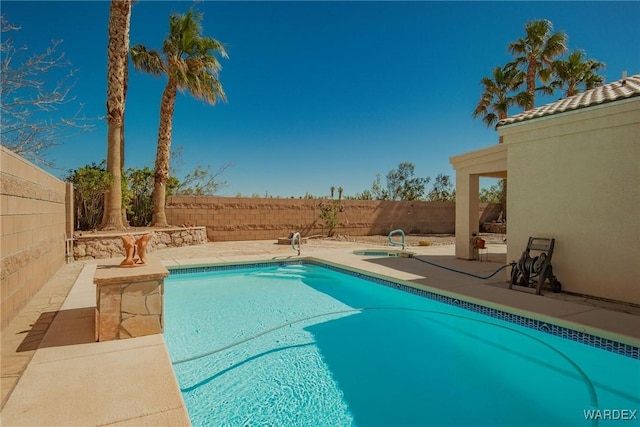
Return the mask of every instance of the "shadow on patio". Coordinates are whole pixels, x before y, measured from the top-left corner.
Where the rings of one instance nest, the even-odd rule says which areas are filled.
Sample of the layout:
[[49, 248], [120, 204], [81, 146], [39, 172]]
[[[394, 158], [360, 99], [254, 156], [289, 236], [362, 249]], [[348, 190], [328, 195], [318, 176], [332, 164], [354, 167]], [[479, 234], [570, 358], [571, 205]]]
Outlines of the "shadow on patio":
[[26, 335], [16, 350], [18, 352], [32, 351], [40, 348], [53, 347], [59, 347], [80, 344], [95, 343], [95, 307], [85, 307], [58, 311], [56, 312], [45, 312], [41, 314], [37, 320], [28, 331], [23, 331]]

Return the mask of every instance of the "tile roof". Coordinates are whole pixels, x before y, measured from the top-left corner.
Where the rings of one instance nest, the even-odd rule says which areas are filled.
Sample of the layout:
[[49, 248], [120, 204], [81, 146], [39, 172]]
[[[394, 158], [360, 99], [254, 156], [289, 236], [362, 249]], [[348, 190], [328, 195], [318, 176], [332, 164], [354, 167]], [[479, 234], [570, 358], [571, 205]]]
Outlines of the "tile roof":
[[615, 101], [626, 99], [631, 97], [640, 96], [640, 73], [620, 80], [600, 86], [595, 88], [564, 99], [532, 109], [499, 121], [497, 127], [501, 126], [538, 118], [555, 114], [593, 106]]

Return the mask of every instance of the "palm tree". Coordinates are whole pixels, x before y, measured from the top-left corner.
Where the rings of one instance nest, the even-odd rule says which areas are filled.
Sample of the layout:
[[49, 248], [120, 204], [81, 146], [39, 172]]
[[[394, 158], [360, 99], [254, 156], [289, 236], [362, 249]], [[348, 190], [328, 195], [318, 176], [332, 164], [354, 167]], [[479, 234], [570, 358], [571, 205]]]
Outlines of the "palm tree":
[[107, 93], [108, 150], [107, 157], [107, 171], [113, 180], [105, 195], [104, 213], [101, 228], [113, 230], [124, 230], [122, 207], [122, 188], [121, 184], [124, 158], [124, 112], [126, 95], [130, 21], [132, 0], [112, 0], [110, 7], [110, 14], [108, 30], [109, 39], [108, 48]]
[[580, 50], [575, 50], [570, 54], [566, 60], [557, 60], [553, 62], [552, 67], [555, 79], [551, 82], [550, 87], [554, 89], [561, 89], [566, 97], [572, 96], [580, 92], [582, 87], [586, 90], [591, 89], [603, 83], [605, 79], [596, 72], [604, 68], [605, 64], [599, 61], [592, 59], [584, 59], [585, 52]]
[[[494, 126], [498, 121], [508, 117], [508, 109], [514, 105], [523, 106], [530, 102], [531, 98], [528, 92], [520, 92], [514, 95], [512, 94], [521, 87], [524, 82], [524, 73], [517, 68], [515, 63], [510, 63], [503, 67], [498, 66], [493, 69], [492, 77], [486, 77], [481, 80], [484, 91], [473, 113], [474, 118], [482, 117], [483, 122], [489, 127]], [[506, 221], [506, 197], [507, 183], [505, 178], [501, 182], [501, 201], [503, 209], [503, 217]], [[503, 142], [502, 136], [499, 136], [499, 143]]]
[[551, 76], [551, 67], [553, 60], [565, 52], [567, 38], [564, 32], [558, 32], [552, 33], [553, 27], [550, 21], [544, 19], [540, 20], [531, 21], [525, 24], [526, 37], [509, 44], [508, 51], [515, 56], [514, 63], [523, 68], [526, 74], [526, 91], [529, 96], [529, 100], [525, 106], [525, 110], [529, 110], [535, 107], [536, 78], [543, 82], [547, 82]]
[[484, 123], [489, 127], [494, 126], [498, 121], [508, 117], [508, 109], [514, 105], [524, 106], [529, 99], [528, 92], [523, 92], [513, 95], [514, 92], [523, 84], [524, 74], [514, 66], [511, 62], [504, 67], [497, 66], [493, 69], [491, 77], [485, 77], [480, 82], [484, 89], [484, 91], [473, 113], [474, 118], [481, 117]]
[[172, 14], [169, 19], [170, 31], [164, 42], [161, 53], [155, 50], [150, 50], [140, 44], [131, 48], [130, 52], [135, 69], [155, 75], [165, 74], [168, 78], [162, 97], [160, 108], [160, 118], [154, 178], [152, 226], [167, 226], [165, 211], [166, 184], [169, 177], [169, 170], [172, 123], [177, 90], [186, 91], [196, 98], [213, 105], [219, 99], [225, 101], [226, 97], [218, 77], [221, 66], [217, 58], [216, 53], [226, 58], [227, 54], [222, 43], [212, 38], [202, 36], [201, 20], [203, 15], [191, 10], [184, 15]]

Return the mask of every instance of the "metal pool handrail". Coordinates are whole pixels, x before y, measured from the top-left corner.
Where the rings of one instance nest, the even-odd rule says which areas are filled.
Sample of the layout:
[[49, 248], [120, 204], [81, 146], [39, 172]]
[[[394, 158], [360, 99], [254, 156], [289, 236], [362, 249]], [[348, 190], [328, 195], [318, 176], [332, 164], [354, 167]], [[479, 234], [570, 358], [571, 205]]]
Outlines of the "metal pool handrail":
[[[405, 250], [405, 234], [403, 230], [401, 229], [397, 229], [392, 231], [391, 231], [388, 236], [389, 243], [395, 246], [402, 246], [402, 250]], [[401, 242], [396, 241], [392, 239], [392, 236], [396, 234], [400, 234], [402, 238]]]
[[[300, 255], [301, 245], [301, 236], [299, 232], [295, 232], [292, 236], [291, 241], [291, 246], [293, 250], [297, 250], [298, 257]], [[298, 242], [297, 247], [296, 246], [295, 241], [296, 243], [296, 238]]]

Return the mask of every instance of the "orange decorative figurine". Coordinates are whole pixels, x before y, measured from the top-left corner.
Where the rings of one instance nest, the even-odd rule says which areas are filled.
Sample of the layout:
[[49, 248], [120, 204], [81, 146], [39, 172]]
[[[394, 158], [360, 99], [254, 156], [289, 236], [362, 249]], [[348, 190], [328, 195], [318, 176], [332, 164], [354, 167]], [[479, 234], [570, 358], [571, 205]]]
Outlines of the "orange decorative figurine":
[[146, 264], [146, 247], [149, 241], [151, 240], [152, 236], [151, 234], [145, 234], [137, 239], [135, 243], [139, 260], [135, 262], [138, 264]]
[[126, 235], [121, 237], [122, 239], [126, 258], [120, 264], [120, 266], [131, 266], [135, 265], [134, 256], [136, 247], [134, 237], [131, 235]]

